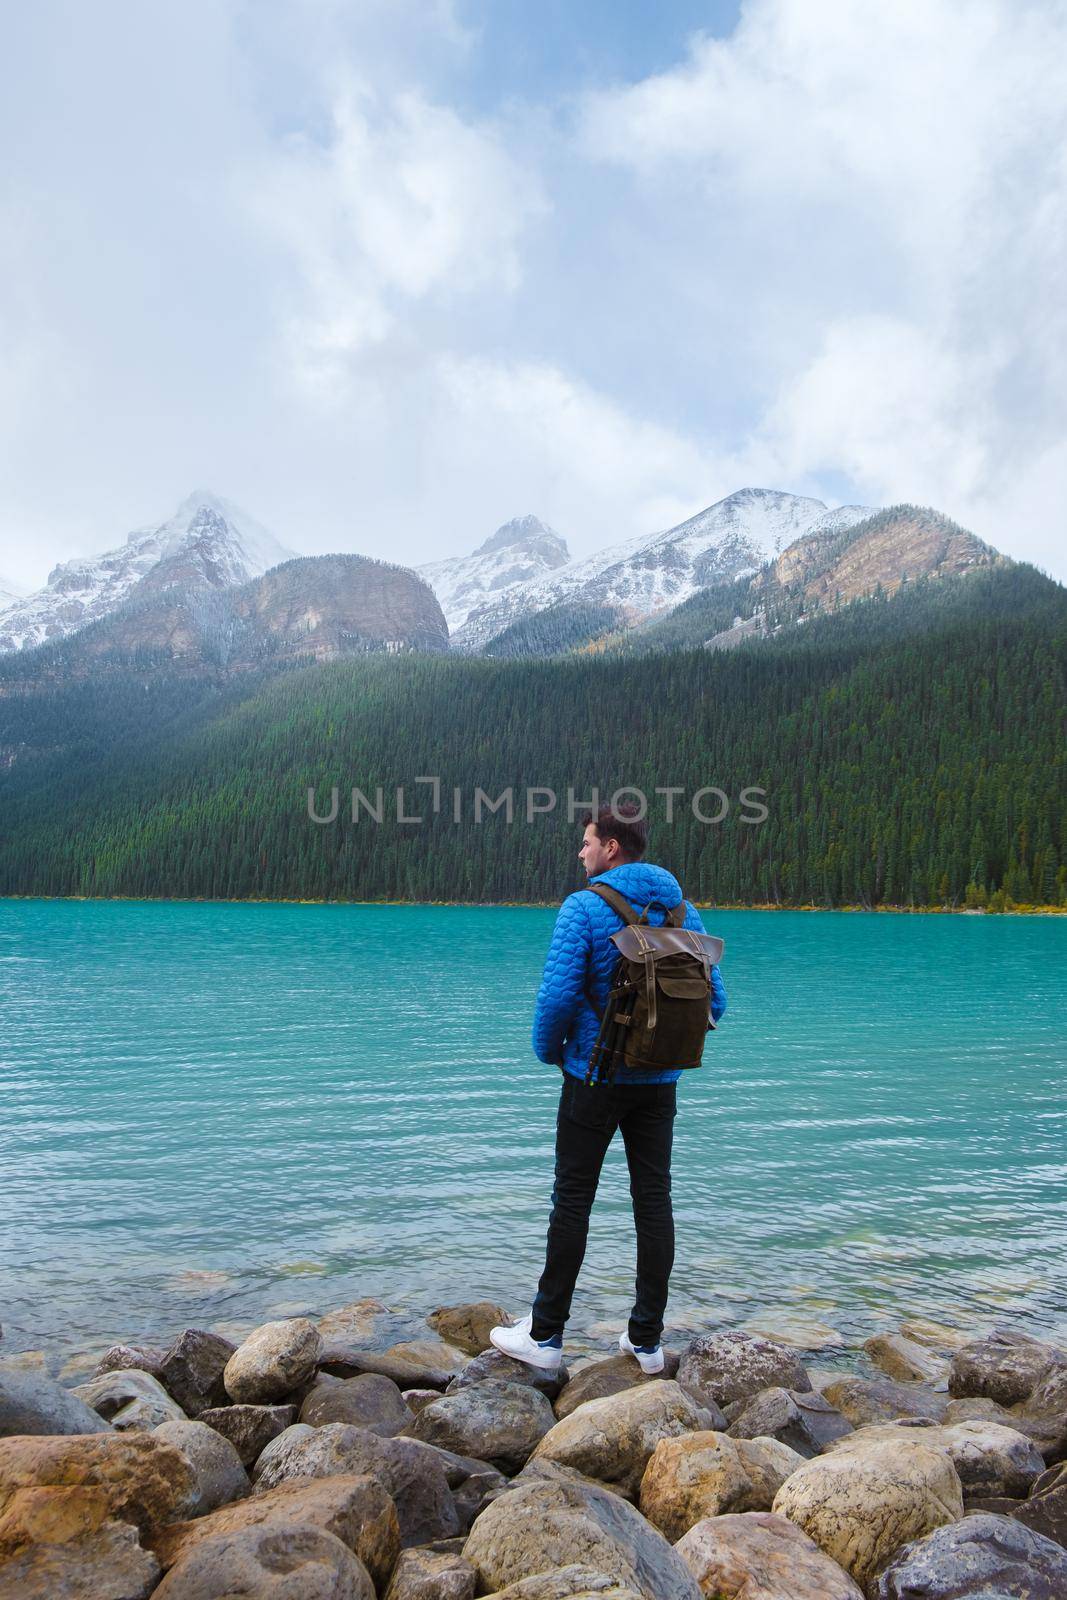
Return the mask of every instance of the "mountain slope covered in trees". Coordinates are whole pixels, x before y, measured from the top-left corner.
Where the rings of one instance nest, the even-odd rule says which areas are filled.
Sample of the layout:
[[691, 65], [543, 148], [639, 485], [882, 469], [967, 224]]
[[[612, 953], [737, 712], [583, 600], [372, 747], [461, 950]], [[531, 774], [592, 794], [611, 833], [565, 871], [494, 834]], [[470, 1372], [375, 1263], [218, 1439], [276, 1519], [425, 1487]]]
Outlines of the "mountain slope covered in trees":
[[[651, 798], [652, 854], [678, 873], [692, 898], [721, 903], [958, 905], [1067, 904], [1067, 710], [1067, 592], [1031, 568], [1013, 565], [904, 586], [727, 652], [680, 648], [625, 654], [582, 651], [553, 660], [372, 656], [194, 685], [160, 674], [67, 684], [26, 694], [0, 682], [0, 893], [446, 900], [555, 900], [581, 882], [565, 797], [635, 785]], [[698, 821], [689, 801], [710, 786], [724, 790], [730, 810], [717, 825]], [[555, 812], [522, 821], [526, 788], [552, 788], [560, 797]], [[471, 818], [476, 787], [494, 800], [511, 787], [516, 811]], [[373, 801], [383, 788], [383, 822], [348, 811], [353, 785]], [[767, 820], [754, 826], [739, 803], [742, 789], [764, 789]], [[323, 825], [308, 818], [308, 788], [326, 816], [333, 786], [339, 790], [338, 820]], [[419, 776], [440, 777], [442, 809], [434, 815]], [[405, 786], [405, 814], [425, 816], [419, 825], [396, 820], [395, 789]], [[655, 789], [680, 788], [672, 824]], [[461, 820], [453, 820], [453, 789], [461, 793]]]

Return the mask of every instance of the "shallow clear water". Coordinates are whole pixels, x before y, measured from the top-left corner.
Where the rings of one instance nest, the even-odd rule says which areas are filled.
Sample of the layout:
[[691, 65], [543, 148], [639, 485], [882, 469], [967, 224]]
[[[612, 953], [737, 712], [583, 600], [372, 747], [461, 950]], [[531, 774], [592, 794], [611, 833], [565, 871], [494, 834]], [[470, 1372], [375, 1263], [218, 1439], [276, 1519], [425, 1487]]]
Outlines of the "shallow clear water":
[[[67, 1348], [330, 1307], [371, 1294], [413, 1319], [436, 1304], [486, 1297], [525, 1312], [542, 1265], [560, 1075], [531, 1056], [528, 1021], [554, 913], [538, 909], [0, 901], [0, 1308], [5, 1350]], [[1008, 1321], [1035, 1331], [1067, 1331], [1067, 919], [719, 912], [704, 918], [725, 940], [729, 1012], [709, 1044], [706, 1069], [681, 1078], [673, 1171], [678, 1247], [668, 1324], [781, 1327], [785, 1318], [828, 1325], [849, 1345], [906, 1314], [980, 1327]], [[635, 1252], [624, 1154], [617, 1138], [606, 1161], [572, 1326], [589, 1339], [621, 1325], [631, 1301]]]

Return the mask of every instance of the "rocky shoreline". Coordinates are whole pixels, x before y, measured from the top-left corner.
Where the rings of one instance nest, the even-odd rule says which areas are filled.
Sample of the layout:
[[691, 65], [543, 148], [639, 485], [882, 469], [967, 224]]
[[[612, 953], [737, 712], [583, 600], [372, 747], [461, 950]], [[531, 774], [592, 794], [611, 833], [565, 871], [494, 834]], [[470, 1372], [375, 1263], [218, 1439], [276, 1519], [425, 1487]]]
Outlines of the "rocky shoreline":
[[809, 1370], [798, 1350], [740, 1330], [699, 1331], [667, 1354], [664, 1373], [647, 1377], [631, 1355], [585, 1358], [548, 1376], [493, 1350], [488, 1329], [512, 1317], [486, 1300], [436, 1309], [426, 1337], [377, 1348], [373, 1328], [386, 1307], [364, 1299], [315, 1319], [301, 1316], [263, 1324], [237, 1345], [215, 1332], [186, 1327], [167, 1348], [113, 1345], [88, 1381], [67, 1389], [41, 1371], [0, 1363], [0, 1600], [451, 1600], [864, 1600], [1065, 1599], [1067, 1595], [1067, 1351], [1005, 1327], [978, 1339], [926, 1321], [874, 1336], [863, 1347], [878, 1376]]

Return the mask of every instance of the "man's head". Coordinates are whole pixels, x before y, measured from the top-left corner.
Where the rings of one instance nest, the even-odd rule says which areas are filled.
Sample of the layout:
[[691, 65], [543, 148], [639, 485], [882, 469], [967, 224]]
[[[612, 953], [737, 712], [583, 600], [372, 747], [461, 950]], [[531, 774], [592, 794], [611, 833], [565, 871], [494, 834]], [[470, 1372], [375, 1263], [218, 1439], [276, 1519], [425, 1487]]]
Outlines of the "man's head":
[[591, 878], [627, 862], [641, 860], [647, 847], [647, 822], [639, 815], [637, 806], [623, 804], [614, 809], [608, 805], [600, 807], [595, 817], [590, 813], [584, 818], [584, 834], [579, 856], [587, 874]]

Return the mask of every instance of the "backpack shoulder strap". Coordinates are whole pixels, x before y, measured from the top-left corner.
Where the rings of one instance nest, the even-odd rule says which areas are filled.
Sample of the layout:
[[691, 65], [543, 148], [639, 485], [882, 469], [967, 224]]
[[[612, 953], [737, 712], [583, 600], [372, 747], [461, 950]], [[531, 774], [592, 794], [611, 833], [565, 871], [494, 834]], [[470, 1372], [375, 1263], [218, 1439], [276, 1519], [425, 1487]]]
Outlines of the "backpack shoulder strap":
[[593, 893], [610, 905], [620, 916], [626, 925], [631, 925], [637, 923], [639, 919], [630, 902], [620, 893], [606, 884], [588, 884], [585, 891]]

